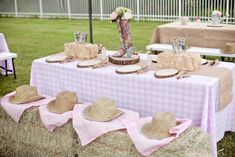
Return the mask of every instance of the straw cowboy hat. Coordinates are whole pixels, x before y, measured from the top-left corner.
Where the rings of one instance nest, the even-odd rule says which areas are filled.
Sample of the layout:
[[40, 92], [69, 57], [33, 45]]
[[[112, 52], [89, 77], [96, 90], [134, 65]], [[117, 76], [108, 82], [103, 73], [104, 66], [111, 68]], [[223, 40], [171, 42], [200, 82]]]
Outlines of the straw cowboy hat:
[[93, 102], [93, 105], [89, 106], [84, 109], [83, 114], [84, 118], [88, 120], [102, 122], [109, 121], [116, 118], [122, 114], [123, 114], [123, 112], [117, 109], [116, 110], [116, 106], [114, 100], [107, 98], [99, 98]]
[[226, 45], [224, 49], [222, 49], [222, 53], [227, 54], [235, 54], [235, 43], [226, 43]]
[[176, 126], [177, 124], [176, 119], [174, 115], [168, 112], [158, 112], [160, 113], [155, 113], [152, 119], [151, 123], [148, 123], [144, 125], [141, 129], [142, 134], [146, 136], [147, 138], [154, 139], [160, 139], [165, 138], [170, 136], [169, 131], [169, 129]]
[[39, 100], [45, 98], [42, 96], [38, 95], [37, 88], [29, 85], [23, 85], [21, 86], [16, 88], [16, 92], [15, 95], [10, 96], [9, 101], [11, 103], [16, 104], [20, 104], [27, 103]]
[[59, 93], [58, 93], [56, 97], [57, 98], [53, 100], [48, 103], [47, 107], [49, 111], [55, 113], [59, 114], [73, 110], [74, 106], [74, 105], [78, 103], [76, 94], [77, 93], [68, 91], [64, 91]]

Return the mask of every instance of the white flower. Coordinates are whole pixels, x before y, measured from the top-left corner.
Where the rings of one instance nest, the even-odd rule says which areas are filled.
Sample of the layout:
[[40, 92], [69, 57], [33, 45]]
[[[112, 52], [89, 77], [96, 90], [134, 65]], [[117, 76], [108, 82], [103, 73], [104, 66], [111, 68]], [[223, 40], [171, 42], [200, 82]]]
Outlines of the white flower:
[[116, 10], [117, 13], [120, 14], [123, 8], [124, 7], [117, 7]]
[[125, 12], [124, 15], [124, 19], [128, 20], [132, 18], [132, 13], [130, 12]]

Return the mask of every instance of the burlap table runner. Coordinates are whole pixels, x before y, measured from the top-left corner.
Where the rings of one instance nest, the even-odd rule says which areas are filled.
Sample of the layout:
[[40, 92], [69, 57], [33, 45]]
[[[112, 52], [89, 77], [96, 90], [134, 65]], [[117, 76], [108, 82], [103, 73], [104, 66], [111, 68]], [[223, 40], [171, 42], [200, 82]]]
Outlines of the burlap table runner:
[[[219, 88], [220, 86], [219, 95], [219, 102], [218, 106], [217, 111], [221, 111], [222, 110], [232, 101], [233, 97], [233, 91], [232, 89], [233, 85], [233, 81], [232, 74], [231, 70], [227, 69], [228, 68], [214, 67], [214, 66], [212, 67], [207, 65], [205, 66], [200, 66], [199, 69], [196, 70], [191, 72], [187, 72], [187, 74], [198, 75], [210, 77], [215, 77], [219, 79]], [[153, 64], [155, 65], [151, 66], [151, 69], [156, 70], [156, 71], [160, 69], [157, 64]]]
[[208, 27], [206, 23], [201, 23], [199, 26], [195, 23], [189, 22], [187, 26], [183, 26], [178, 22], [175, 22], [167, 24], [156, 27], [152, 35], [150, 42], [150, 44], [156, 43], [167, 44], [171, 44], [171, 40], [176, 37], [186, 37], [188, 46], [204, 47], [213, 48], [218, 48], [223, 49], [226, 45], [226, 43], [233, 42], [235, 42], [235, 25], [222, 25], [222, 27]]
[[223, 110], [232, 100], [233, 96], [232, 88], [233, 86], [232, 71], [226, 68], [216, 67], [203, 66], [198, 69], [198, 70], [191, 72], [189, 72], [190, 74], [206, 76], [211, 77], [215, 77], [219, 79], [220, 87], [220, 94], [219, 105], [217, 110], [219, 111]]

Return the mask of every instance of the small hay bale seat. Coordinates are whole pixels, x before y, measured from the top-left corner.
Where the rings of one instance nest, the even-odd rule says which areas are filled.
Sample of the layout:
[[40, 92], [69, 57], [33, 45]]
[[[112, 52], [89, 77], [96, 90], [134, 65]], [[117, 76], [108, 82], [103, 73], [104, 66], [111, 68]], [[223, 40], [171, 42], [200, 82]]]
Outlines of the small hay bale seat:
[[[78, 137], [74, 129], [73, 129], [71, 120], [60, 128], [56, 128], [51, 134], [43, 125], [40, 119], [38, 107], [32, 107], [24, 112], [19, 123], [17, 123], [11, 119], [1, 106], [0, 108], [0, 155], [8, 157], [11, 156], [23, 157], [30, 156], [44, 156], [42, 157], [51, 156], [67, 156], [90, 157], [143, 157], [136, 149], [133, 143], [125, 130], [114, 131], [101, 136], [91, 143], [86, 146], [82, 146]], [[165, 147], [161, 148], [152, 154], [151, 157], [160, 157], [164, 156], [171, 157], [178, 157], [176, 156], [185, 157], [191, 156], [198, 157], [210, 157], [211, 153], [209, 136], [207, 134], [203, 133], [201, 129], [190, 127], [178, 138]]]
[[71, 120], [60, 128], [56, 128], [52, 133], [47, 130], [43, 125], [40, 119], [39, 110], [38, 112], [38, 107], [33, 107], [26, 110], [23, 114], [18, 124], [13, 120], [8, 115], [2, 107], [0, 107], [0, 156], [7, 156], [5, 157], [14, 156], [20, 157], [35, 156], [33, 157], [42, 156], [44, 157], [49, 156], [74, 156], [73, 145], [75, 142], [74, 134], [75, 136], [75, 130], [73, 129]]
[[[77, 153], [79, 157], [117, 157], [143, 157], [136, 149], [133, 143], [125, 130], [117, 130], [119, 131], [114, 131], [106, 134], [100, 137], [90, 144], [86, 146], [81, 148], [80, 144], [77, 145]], [[187, 157], [191, 156], [196, 157], [211, 157], [211, 153], [209, 136], [202, 131], [202, 130], [198, 128], [191, 127], [185, 131], [180, 137], [164, 147], [161, 148], [154, 152], [150, 157], [161, 157], [165, 156], [170, 157]]]

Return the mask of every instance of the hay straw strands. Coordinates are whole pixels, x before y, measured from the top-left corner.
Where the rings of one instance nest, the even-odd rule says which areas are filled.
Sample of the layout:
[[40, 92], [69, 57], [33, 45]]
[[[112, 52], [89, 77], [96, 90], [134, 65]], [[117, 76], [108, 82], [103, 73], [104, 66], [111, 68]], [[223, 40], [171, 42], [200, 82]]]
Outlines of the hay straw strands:
[[[76, 154], [80, 157], [107, 157], [111, 156], [118, 157], [141, 157], [125, 130], [114, 131], [106, 134], [100, 137], [90, 144], [86, 146], [82, 147], [78, 137], [72, 126], [72, 122], [70, 121], [61, 127], [56, 129], [52, 133], [45, 129], [41, 121], [37, 107], [30, 108], [24, 112], [19, 123], [15, 123], [0, 106], [0, 152], [1, 156], [15, 156], [19, 157], [32, 156], [74, 156]], [[160, 149], [151, 155], [151, 157], [166, 156], [172, 157], [175, 156], [188, 157], [186, 156], [205, 157], [210, 156], [210, 148], [209, 137], [199, 129], [190, 127], [177, 139], [168, 145]]]

